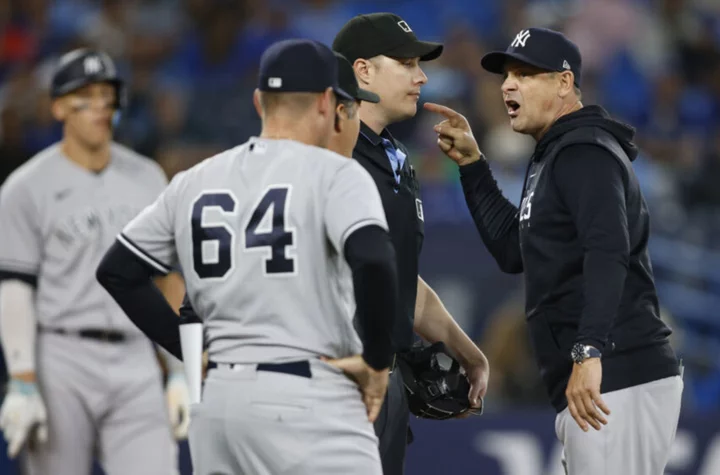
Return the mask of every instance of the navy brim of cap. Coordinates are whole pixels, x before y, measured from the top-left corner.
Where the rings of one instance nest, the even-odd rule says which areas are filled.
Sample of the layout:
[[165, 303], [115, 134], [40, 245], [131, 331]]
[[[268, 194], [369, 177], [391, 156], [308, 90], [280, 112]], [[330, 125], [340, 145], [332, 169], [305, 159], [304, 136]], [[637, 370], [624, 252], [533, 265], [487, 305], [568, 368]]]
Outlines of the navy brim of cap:
[[488, 53], [481, 58], [481, 66], [486, 70], [492, 73], [499, 74], [504, 74], [505, 72], [504, 68], [507, 61], [511, 59], [548, 71], [552, 71], [556, 70], [531, 59], [519, 53], [510, 53], [497, 51]]
[[361, 88], [359, 88], [355, 99], [366, 102], [372, 103], [376, 103], [380, 102], [380, 97], [376, 94]]
[[79, 78], [75, 80], [68, 82], [57, 88], [51, 88], [51, 98], [57, 98], [69, 94], [87, 85], [98, 83], [107, 83], [112, 85], [117, 88], [121, 87], [123, 84], [122, 80], [115, 78], [110, 78], [102, 76], [89, 76], [87, 77]]
[[352, 100], [356, 99], [350, 94], [341, 88], [336, 86], [333, 86], [332, 88], [336, 95], [337, 95], [345, 99]]
[[430, 61], [438, 58], [442, 53], [444, 46], [440, 43], [420, 41], [419, 40], [406, 43], [393, 49], [383, 53], [385, 56], [397, 58], [412, 58], [419, 57], [421, 61]]

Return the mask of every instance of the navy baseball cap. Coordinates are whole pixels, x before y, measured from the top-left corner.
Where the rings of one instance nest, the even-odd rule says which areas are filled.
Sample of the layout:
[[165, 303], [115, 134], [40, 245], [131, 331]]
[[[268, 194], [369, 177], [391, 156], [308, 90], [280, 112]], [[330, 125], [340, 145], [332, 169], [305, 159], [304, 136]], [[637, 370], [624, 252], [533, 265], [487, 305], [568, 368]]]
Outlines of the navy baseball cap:
[[349, 94], [356, 100], [373, 103], [377, 103], [380, 101], [380, 97], [376, 94], [364, 89], [360, 88], [355, 75], [353, 68], [347, 59], [339, 53], [335, 52], [338, 64], [339, 82], [340, 87]]
[[305, 39], [291, 39], [277, 42], [270, 46], [263, 54], [261, 58], [258, 79], [258, 90], [272, 92], [324, 92], [328, 87], [332, 88], [337, 95], [350, 100], [355, 99], [338, 85], [338, 64], [335, 55], [331, 49], [319, 42]]
[[380, 55], [396, 58], [410, 58], [419, 57], [421, 61], [428, 61], [438, 58], [443, 50], [443, 45], [439, 43], [423, 41], [419, 40], [406, 21], [397, 15], [390, 13], [383, 12], [355, 16], [344, 25], [335, 37], [332, 48], [346, 57], [352, 65], [358, 58], [370, 58]]
[[561, 33], [553, 30], [542, 28], [528, 28], [519, 32], [504, 52], [496, 51], [484, 55], [481, 61], [482, 67], [491, 73], [504, 74], [504, 65], [509, 58], [549, 71], [563, 72], [568, 70], [574, 72], [574, 84], [580, 88], [582, 62], [579, 48], [571, 41]]

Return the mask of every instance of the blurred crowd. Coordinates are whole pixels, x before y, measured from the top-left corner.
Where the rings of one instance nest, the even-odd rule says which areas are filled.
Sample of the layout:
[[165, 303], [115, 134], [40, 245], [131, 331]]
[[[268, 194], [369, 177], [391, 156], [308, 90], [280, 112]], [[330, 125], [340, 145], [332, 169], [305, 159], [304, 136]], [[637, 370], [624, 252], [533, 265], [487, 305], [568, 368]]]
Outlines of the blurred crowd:
[[[543, 26], [564, 31], [580, 48], [583, 55], [583, 103], [604, 105], [612, 114], [636, 127], [641, 156], [634, 164], [651, 209], [653, 235], [651, 248], [664, 314], [676, 330], [675, 338], [688, 368], [691, 405], [698, 409], [720, 408], [720, 240], [715, 237], [720, 231], [720, 0], [102, 0], [3, 0], [0, 4], [0, 183], [18, 165], [59, 138], [62, 130], [51, 118], [47, 91], [52, 67], [61, 53], [80, 46], [100, 47], [114, 58], [129, 86], [130, 101], [117, 130], [117, 140], [158, 161], [170, 176], [217, 151], [239, 144], [260, 130], [251, 99], [259, 57], [270, 43], [288, 37], [310, 37], [331, 45], [335, 33], [354, 14], [389, 10], [403, 17], [420, 38], [445, 42], [445, 51], [439, 60], [423, 65], [430, 82], [422, 89], [422, 100], [444, 103], [466, 114], [507, 198], [518, 203], [526, 161], [532, 151], [534, 141], [511, 131], [499, 91], [500, 79], [481, 70], [479, 59], [488, 49], [504, 49], [518, 31], [527, 26]], [[482, 342], [494, 364], [493, 385], [498, 404], [545, 404], [525, 339], [521, 288], [491, 315], [485, 316], [484, 331], [474, 336]], [[421, 112], [415, 119], [390, 128], [408, 146], [422, 182], [427, 225], [470, 223], [455, 168], [437, 150], [431, 127], [437, 118]]]

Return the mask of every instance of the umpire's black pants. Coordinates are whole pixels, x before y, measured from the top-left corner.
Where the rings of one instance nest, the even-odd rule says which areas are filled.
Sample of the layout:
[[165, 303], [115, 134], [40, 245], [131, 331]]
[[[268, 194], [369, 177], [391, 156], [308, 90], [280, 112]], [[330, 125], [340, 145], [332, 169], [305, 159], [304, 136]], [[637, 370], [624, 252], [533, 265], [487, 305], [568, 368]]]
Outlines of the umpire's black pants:
[[375, 432], [379, 439], [379, 447], [384, 475], [404, 475], [405, 457], [409, 434], [409, 410], [406, 395], [399, 368], [395, 367], [394, 372], [390, 375], [388, 389], [381, 411], [374, 425]]

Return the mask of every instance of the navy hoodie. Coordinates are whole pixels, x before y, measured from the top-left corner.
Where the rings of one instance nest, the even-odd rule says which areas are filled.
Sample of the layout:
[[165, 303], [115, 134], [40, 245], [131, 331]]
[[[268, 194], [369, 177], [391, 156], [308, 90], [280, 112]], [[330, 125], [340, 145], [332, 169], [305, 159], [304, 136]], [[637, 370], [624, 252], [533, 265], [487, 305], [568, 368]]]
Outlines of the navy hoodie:
[[576, 342], [593, 345], [603, 352], [603, 378], [601, 392], [613, 391], [679, 374], [678, 362], [668, 340], [671, 331], [659, 317], [659, 307], [647, 245], [649, 234], [649, 213], [631, 163], [639, 154], [633, 142], [634, 129], [612, 119], [600, 106], [588, 106], [558, 119], [537, 144], [527, 170], [520, 209], [503, 197], [484, 158], [477, 162], [460, 168], [462, 184], [469, 209], [483, 241], [504, 272], [525, 274], [526, 314], [536, 357], [553, 406], [559, 412], [568, 405], [564, 394], [572, 369], [571, 348]]

